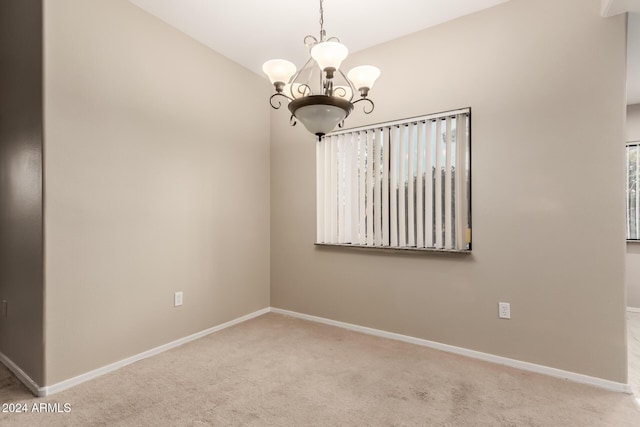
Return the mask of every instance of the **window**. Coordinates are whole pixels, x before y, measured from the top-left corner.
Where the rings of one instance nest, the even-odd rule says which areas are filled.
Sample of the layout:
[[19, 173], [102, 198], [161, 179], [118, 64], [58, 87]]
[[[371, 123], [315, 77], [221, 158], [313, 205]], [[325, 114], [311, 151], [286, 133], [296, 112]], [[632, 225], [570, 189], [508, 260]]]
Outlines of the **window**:
[[317, 193], [317, 244], [421, 250], [466, 251], [471, 250], [470, 112], [469, 108], [331, 133], [318, 142], [316, 147]]
[[627, 225], [626, 229], [627, 235], [627, 240], [640, 240], [640, 199], [638, 196], [638, 185], [640, 181], [640, 141], [627, 144], [626, 151], [627, 177], [626, 199]]

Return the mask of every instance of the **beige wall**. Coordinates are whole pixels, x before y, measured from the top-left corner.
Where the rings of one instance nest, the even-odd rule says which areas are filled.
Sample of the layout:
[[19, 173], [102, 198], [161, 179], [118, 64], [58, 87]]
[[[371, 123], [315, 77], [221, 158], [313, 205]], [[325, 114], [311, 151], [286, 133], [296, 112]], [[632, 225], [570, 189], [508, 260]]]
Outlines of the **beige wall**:
[[[627, 243], [626, 266], [626, 275], [627, 307], [640, 308], [640, 243]], [[626, 129], [626, 138], [625, 142], [640, 141], [640, 104], [636, 104], [627, 106]]]
[[[47, 386], [268, 306], [269, 302], [269, 120], [267, 101], [269, 89], [265, 81], [123, 0], [58, 0], [45, 3], [45, 76], [46, 366]], [[184, 290], [184, 306], [173, 308], [173, 293]]]
[[[627, 382], [625, 333], [623, 168], [624, 146], [625, 17], [600, 18], [600, 0], [514, 0], [500, 6], [357, 53], [347, 65], [374, 63], [382, 69], [382, 76], [371, 94], [378, 108], [370, 117], [356, 110], [346, 126], [385, 121], [468, 106], [473, 108], [473, 254], [469, 256], [411, 256], [315, 247], [314, 138], [300, 127], [289, 128], [286, 111], [273, 111], [271, 135], [271, 306], [399, 333], [615, 381]], [[511, 302], [512, 320], [498, 320], [497, 302]]]
[[[0, 227], [0, 353], [9, 359], [35, 381], [39, 383], [43, 380], [43, 306], [42, 146], [42, 0], [0, 1]], [[3, 309], [2, 301], [7, 301], [6, 316]]]
[[626, 142], [640, 141], [640, 104], [635, 104], [627, 106], [626, 127]]

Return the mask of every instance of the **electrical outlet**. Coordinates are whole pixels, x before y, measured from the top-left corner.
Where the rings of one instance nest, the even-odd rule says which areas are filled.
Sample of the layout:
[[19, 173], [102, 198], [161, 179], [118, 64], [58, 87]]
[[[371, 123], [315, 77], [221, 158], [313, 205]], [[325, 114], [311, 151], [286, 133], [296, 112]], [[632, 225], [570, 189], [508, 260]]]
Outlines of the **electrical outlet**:
[[506, 319], [510, 319], [510, 303], [503, 302], [499, 302], [499, 318]]
[[174, 307], [177, 307], [183, 305], [183, 292], [181, 291], [174, 293]]

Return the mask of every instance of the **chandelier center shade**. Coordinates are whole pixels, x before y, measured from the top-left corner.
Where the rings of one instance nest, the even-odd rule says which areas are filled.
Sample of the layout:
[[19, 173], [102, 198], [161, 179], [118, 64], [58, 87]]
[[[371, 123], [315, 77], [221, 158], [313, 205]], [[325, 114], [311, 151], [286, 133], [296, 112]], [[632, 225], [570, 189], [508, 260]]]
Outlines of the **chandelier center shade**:
[[320, 0], [320, 38], [308, 35], [303, 40], [308, 49], [310, 57], [300, 70], [291, 62], [283, 59], [273, 59], [263, 63], [263, 70], [276, 90], [270, 98], [270, 104], [275, 109], [282, 108], [282, 97], [291, 113], [290, 122], [294, 127], [299, 120], [308, 131], [320, 138], [338, 127], [342, 126], [357, 102], [365, 102], [364, 111], [367, 115], [372, 112], [375, 106], [372, 100], [367, 97], [381, 71], [373, 65], [364, 65], [353, 68], [346, 75], [341, 69], [342, 62], [347, 58], [349, 52], [347, 47], [334, 37], [327, 38], [324, 28], [324, 0]]

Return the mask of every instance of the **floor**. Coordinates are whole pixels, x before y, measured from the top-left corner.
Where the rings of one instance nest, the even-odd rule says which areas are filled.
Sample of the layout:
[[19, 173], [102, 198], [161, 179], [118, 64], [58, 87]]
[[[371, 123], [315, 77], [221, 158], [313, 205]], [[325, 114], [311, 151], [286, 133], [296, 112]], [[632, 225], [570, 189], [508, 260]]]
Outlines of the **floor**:
[[125, 367], [47, 398], [35, 398], [5, 370], [0, 369], [0, 401], [27, 410], [21, 413], [0, 411], [0, 426], [184, 426], [343, 426], [624, 426], [639, 426], [640, 412], [632, 396], [464, 357], [427, 348], [270, 313]]
[[34, 398], [30, 391], [1, 363], [0, 363], [0, 404], [7, 402], [12, 402]]

